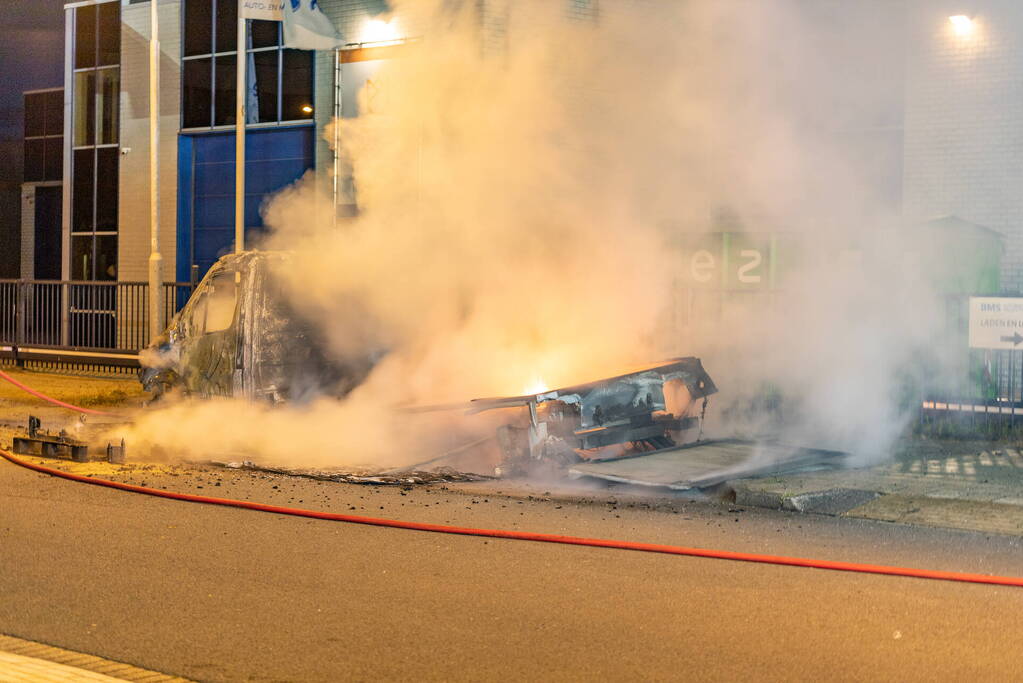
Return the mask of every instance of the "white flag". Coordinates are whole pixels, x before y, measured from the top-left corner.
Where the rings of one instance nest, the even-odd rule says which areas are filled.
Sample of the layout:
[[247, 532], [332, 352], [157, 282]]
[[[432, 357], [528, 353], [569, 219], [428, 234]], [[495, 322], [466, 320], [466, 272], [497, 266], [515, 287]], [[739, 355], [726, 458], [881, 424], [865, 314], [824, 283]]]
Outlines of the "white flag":
[[318, 0], [289, 0], [283, 11], [283, 28], [284, 46], [291, 48], [310, 50], [323, 50], [342, 47], [342, 39], [327, 16], [323, 14], [318, 5]]
[[254, 54], [251, 50], [252, 48], [252, 37], [251, 32], [248, 32], [247, 39], [247, 63], [245, 67], [246, 73], [246, 83], [247, 87], [245, 111], [246, 115], [246, 123], [259, 123], [259, 109], [258, 86], [256, 80], [257, 75], [255, 67]]

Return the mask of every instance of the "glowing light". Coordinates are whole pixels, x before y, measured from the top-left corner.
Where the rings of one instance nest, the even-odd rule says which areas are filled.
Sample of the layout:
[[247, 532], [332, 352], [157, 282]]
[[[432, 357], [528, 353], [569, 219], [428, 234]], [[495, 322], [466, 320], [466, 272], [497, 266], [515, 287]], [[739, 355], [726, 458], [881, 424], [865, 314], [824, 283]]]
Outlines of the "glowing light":
[[400, 35], [398, 29], [393, 20], [389, 21], [385, 21], [378, 19], [369, 19], [363, 25], [359, 40], [360, 43], [393, 43], [400, 42]]
[[313, 107], [309, 105], [306, 105], [302, 106], [301, 111], [308, 114], [313, 112]]
[[528, 395], [535, 395], [547, 392], [549, 389], [545, 382], [540, 377], [535, 377], [524, 389], [522, 393], [523, 396]]
[[974, 23], [973, 19], [965, 15], [954, 15], [949, 17], [950, 22], [956, 35], [961, 36], [966, 36], [972, 33], [974, 29]]

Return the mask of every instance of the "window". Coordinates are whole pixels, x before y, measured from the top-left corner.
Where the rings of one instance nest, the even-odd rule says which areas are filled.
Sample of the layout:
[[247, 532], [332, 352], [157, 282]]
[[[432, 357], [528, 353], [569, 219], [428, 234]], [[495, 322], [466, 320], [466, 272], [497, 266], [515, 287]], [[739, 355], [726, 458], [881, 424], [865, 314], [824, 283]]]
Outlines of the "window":
[[184, 103], [182, 128], [204, 127], [209, 125], [212, 105], [212, 59], [208, 57], [192, 60], [186, 60], [182, 71], [183, 75], [183, 97]]
[[77, 280], [116, 280], [117, 257], [119, 152], [120, 60], [121, 28], [119, 0], [74, 8], [74, 67], [71, 121], [72, 136], [71, 225], [71, 278]]
[[119, 68], [96, 70], [96, 122], [97, 126], [96, 141], [98, 145], [114, 144], [118, 143], [119, 113]]
[[75, 12], [75, 33], [74, 68], [91, 68], [96, 66], [96, 46], [97, 6], [87, 6], [78, 8]]
[[308, 118], [312, 117], [311, 94], [302, 85], [312, 82], [312, 63], [308, 58], [309, 52], [304, 50], [284, 49], [282, 56], [283, 66], [281, 79], [283, 83], [281, 94], [282, 119], [291, 119]]
[[[237, 0], [184, 0], [184, 11], [182, 89], [182, 127], [187, 129], [232, 126], [236, 124]], [[312, 119], [313, 52], [283, 48], [280, 22], [247, 20], [247, 80], [246, 123], [277, 123]]]
[[75, 13], [75, 28], [74, 69], [80, 69], [119, 65], [120, 55], [120, 0], [76, 8]]
[[45, 103], [43, 94], [32, 94], [26, 93], [24, 97], [24, 103], [25, 107], [24, 114], [24, 134], [26, 138], [45, 136]]
[[95, 99], [96, 71], [91, 71], [76, 72], [74, 79], [74, 91], [75, 97], [74, 118], [74, 133], [73, 138], [75, 146], [95, 145]]
[[116, 280], [117, 256], [117, 235], [73, 235], [71, 241], [72, 258], [71, 263], [71, 280], [91, 280], [108, 281]]
[[75, 149], [72, 154], [72, 219], [71, 228], [72, 232], [94, 232], [95, 172], [95, 151], [91, 149]]
[[211, 333], [224, 331], [230, 328], [234, 320], [237, 297], [236, 285], [235, 281], [236, 273], [232, 272], [225, 272], [216, 275], [210, 284], [210, 292], [207, 298], [204, 333]]
[[214, 90], [213, 94], [214, 106], [214, 113], [213, 126], [235, 125], [236, 101], [235, 95], [236, 89], [236, 57], [231, 55], [222, 55], [216, 57], [214, 61]]
[[199, 335], [226, 331], [233, 325], [238, 296], [236, 281], [237, 274], [233, 271], [219, 272], [207, 283], [198, 289], [187, 305], [183, 319], [190, 335]]
[[45, 139], [26, 139], [24, 143], [24, 156], [23, 177], [26, 182], [45, 180]]
[[24, 153], [24, 182], [53, 181], [62, 180], [63, 162], [63, 89], [52, 90], [28, 92], [24, 97], [25, 116], [24, 125], [25, 136]]

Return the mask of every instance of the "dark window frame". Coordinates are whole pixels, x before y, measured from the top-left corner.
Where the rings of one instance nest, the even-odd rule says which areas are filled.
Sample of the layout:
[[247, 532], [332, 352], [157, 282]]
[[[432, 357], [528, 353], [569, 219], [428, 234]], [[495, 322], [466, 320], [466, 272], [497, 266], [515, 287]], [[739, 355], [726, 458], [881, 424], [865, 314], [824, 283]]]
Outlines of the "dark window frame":
[[[119, 240], [118, 212], [119, 194], [121, 62], [121, 0], [74, 7], [73, 21], [74, 57], [72, 66], [71, 155], [71, 212], [69, 229], [71, 244], [68, 255], [71, 278], [92, 281], [116, 281]], [[79, 23], [79, 12], [92, 17], [92, 60], [79, 64], [81, 33]], [[84, 140], [77, 136], [78, 115], [82, 112], [91, 126], [87, 125]], [[78, 80], [87, 80], [92, 75], [93, 87], [84, 94], [77, 91]], [[87, 255], [88, 272], [82, 273], [76, 262], [78, 256]], [[97, 266], [101, 256], [112, 258], [114, 263], [108, 265], [112, 273]], [[87, 243], [89, 247], [78, 254], [75, 247]], [[102, 81], [109, 86], [103, 93], [99, 90]], [[102, 28], [108, 29], [108, 35], [100, 36]], [[100, 156], [104, 159], [101, 179]], [[88, 74], [84, 79], [80, 79], [78, 74]]]
[[[237, 0], [184, 0], [180, 16], [182, 36], [194, 28], [186, 25], [190, 3], [210, 3], [210, 12], [194, 12], [193, 16], [210, 17], [210, 52], [187, 54], [184, 40], [181, 49], [181, 130], [189, 133], [235, 129], [236, 93], [235, 65], [237, 60], [236, 37], [231, 42], [230, 49], [221, 50], [218, 45], [218, 35], [237, 35], [236, 16], [229, 21], [230, 27], [218, 26], [219, 4], [225, 2], [236, 6]], [[268, 24], [276, 25], [276, 44], [246, 48], [250, 61], [247, 65], [247, 80], [251, 81], [256, 75], [252, 65], [256, 54], [276, 52], [276, 79], [274, 84], [276, 115], [272, 120], [251, 121], [251, 113], [246, 112], [249, 119], [246, 128], [293, 126], [313, 124], [315, 111], [305, 112], [298, 118], [285, 118], [283, 73], [285, 54], [290, 49], [283, 45], [282, 29], [279, 22], [247, 20], [248, 45], [266, 40]], [[208, 83], [207, 96], [200, 96], [193, 102], [205, 110], [208, 96], [209, 117], [200, 117], [199, 110], [192, 112], [188, 107], [194, 103], [188, 101], [197, 88], [188, 86], [187, 78], [189, 62], [201, 63], [203, 59], [208, 62], [209, 74], [202, 84]], [[226, 66], [227, 58], [232, 60], [230, 86], [217, 90], [218, 61]], [[314, 106], [315, 88], [315, 57], [310, 50], [308, 106]], [[229, 97], [229, 104], [219, 103], [218, 92]], [[200, 119], [208, 123], [196, 126]], [[202, 36], [208, 33], [203, 26]], [[258, 110], [255, 117], [260, 118]]]
[[58, 182], [63, 180], [63, 112], [63, 88], [49, 89], [23, 92], [25, 125], [23, 157], [23, 182]]

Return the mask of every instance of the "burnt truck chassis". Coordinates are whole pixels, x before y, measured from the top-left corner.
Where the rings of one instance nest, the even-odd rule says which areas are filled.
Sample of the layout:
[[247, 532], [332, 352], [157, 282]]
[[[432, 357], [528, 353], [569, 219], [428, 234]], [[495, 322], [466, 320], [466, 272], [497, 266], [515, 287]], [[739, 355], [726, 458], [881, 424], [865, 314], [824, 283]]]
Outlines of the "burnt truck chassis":
[[[314, 326], [289, 305], [279, 273], [291, 266], [289, 255], [279, 252], [245, 252], [222, 257], [211, 269], [163, 334], [142, 355], [141, 384], [158, 397], [172, 388], [200, 397], [231, 396], [276, 402], [296, 400], [321, 393], [343, 397], [368, 375], [377, 355], [343, 363], [331, 359]], [[696, 407], [718, 391], [698, 358], [676, 358], [601, 380], [522, 396], [475, 399], [468, 404], [468, 414], [501, 409], [527, 408], [496, 432], [503, 459], [497, 473], [531, 473], [539, 467], [560, 468], [582, 461], [608, 460], [676, 447], [685, 432], [703, 424]]]
[[[469, 413], [526, 406], [528, 413], [528, 425], [507, 424], [498, 429], [496, 436], [504, 459], [495, 471], [500, 476], [531, 473], [543, 468], [562, 467], [581, 461], [606, 460], [673, 448], [680, 444], [682, 433], [701, 425], [708, 397], [718, 391], [697, 357], [675, 359], [598, 381], [523, 396], [479, 399], [470, 402]], [[700, 416], [693, 415], [699, 403]]]

